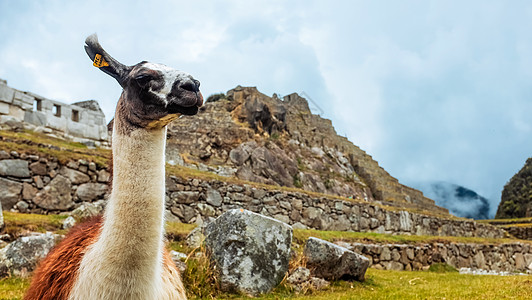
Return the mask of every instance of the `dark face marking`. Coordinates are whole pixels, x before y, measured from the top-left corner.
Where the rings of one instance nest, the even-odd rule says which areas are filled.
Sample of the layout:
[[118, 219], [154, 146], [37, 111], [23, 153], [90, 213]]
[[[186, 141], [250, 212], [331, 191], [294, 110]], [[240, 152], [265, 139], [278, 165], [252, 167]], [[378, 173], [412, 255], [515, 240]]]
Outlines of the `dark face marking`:
[[124, 90], [117, 107], [117, 111], [130, 125], [130, 129], [139, 128], [160, 128], [166, 125], [176, 118], [181, 114], [190, 115], [196, 114], [203, 103], [203, 98], [199, 90], [199, 82], [190, 75], [186, 73], [172, 69], [164, 65], [142, 62], [132, 68], [125, 80]]

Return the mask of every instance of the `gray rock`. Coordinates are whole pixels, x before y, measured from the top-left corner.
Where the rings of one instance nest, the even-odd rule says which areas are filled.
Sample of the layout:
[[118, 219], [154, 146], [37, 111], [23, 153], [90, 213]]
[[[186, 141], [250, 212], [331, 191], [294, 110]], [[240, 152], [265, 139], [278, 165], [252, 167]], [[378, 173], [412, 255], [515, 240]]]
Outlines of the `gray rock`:
[[178, 192], [171, 194], [176, 197], [176, 202], [182, 204], [191, 204], [197, 202], [200, 196], [200, 192], [188, 191], [184, 191], [182, 192]]
[[57, 175], [46, 187], [39, 192], [37, 194], [33, 201], [36, 205], [42, 208], [50, 210], [67, 210], [71, 208], [75, 204], [72, 200], [71, 191], [72, 186], [70, 180], [61, 175]]
[[179, 218], [173, 214], [170, 210], [166, 209], [165, 210], [164, 214], [165, 218], [165, 221], [170, 222], [175, 222], [179, 223], [181, 222]]
[[13, 159], [6, 159], [4, 160], [0, 160], [0, 175], [5, 176], [11, 176], [21, 178], [26, 178], [30, 177], [30, 172], [27, 160]]
[[105, 202], [104, 200], [100, 200], [95, 202], [91, 203], [86, 202], [81, 204], [79, 207], [72, 211], [71, 216], [79, 220], [81, 220], [89, 218], [98, 215], [102, 213], [105, 207]]
[[69, 181], [73, 184], [80, 184], [85, 183], [90, 181], [90, 177], [87, 175], [81, 172], [67, 167], [62, 167], [59, 173], [69, 179]]
[[203, 242], [205, 238], [202, 227], [200, 226], [199, 226], [195, 228], [186, 236], [185, 241], [186, 245], [191, 248], [199, 248]]
[[231, 150], [229, 154], [229, 156], [231, 160], [235, 165], [239, 166], [244, 164], [249, 158], [254, 149], [258, 146], [256, 142], [254, 141], [249, 141], [239, 145], [238, 147]]
[[25, 182], [23, 183], [22, 198], [24, 200], [31, 200], [35, 197], [37, 193], [37, 189], [36, 189], [29, 183]]
[[81, 200], [85, 202], [91, 202], [97, 199], [102, 197], [107, 192], [108, 188], [109, 187], [105, 184], [101, 183], [91, 183], [93, 182], [89, 183], [82, 184], [77, 188], [76, 192], [76, 196]]
[[183, 273], [186, 269], [187, 266], [186, 265], [183, 261], [184, 260], [187, 258], [187, 255], [183, 253], [178, 252], [174, 250], [171, 250], [170, 253], [172, 260], [180, 272], [181, 273]]
[[342, 278], [347, 279], [352, 278], [359, 281], [363, 281], [366, 271], [369, 266], [369, 259], [363, 256], [353, 252], [347, 249], [326, 241], [312, 237], [307, 240], [303, 254], [307, 257], [307, 265], [315, 276], [329, 280], [334, 280]]
[[330, 282], [321, 278], [313, 277], [309, 280], [310, 286], [310, 288], [316, 290], [320, 290], [325, 288], [329, 286], [330, 284]]
[[10, 158], [10, 157], [9, 153], [5, 152], [7, 151], [1, 150], [0, 151], [0, 159], [6, 159]]
[[75, 226], [76, 222], [76, 221], [72, 216], [68, 216], [62, 223], [62, 228], [65, 229], [69, 229]]
[[22, 237], [14, 241], [4, 248], [0, 250], [0, 275], [5, 276], [12, 275], [24, 277], [28, 276], [34, 269], [38, 262], [46, 256], [58, 240], [60, 236], [49, 232], [44, 234], [38, 234]]
[[267, 292], [280, 283], [287, 271], [291, 251], [292, 231], [291, 227], [272, 218], [267, 217], [242, 209], [234, 209], [228, 211], [207, 226], [205, 230], [206, 237], [205, 242], [206, 246], [210, 251], [218, 272], [220, 285], [223, 291], [238, 291], [252, 295], [256, 295]]
[[5, 179], [0, 177], [0, 201], [3, 208], [7, 210], [13, 208], [14, 206], [20, 199], [23, 186], [22, 184], [11, 180]]
[[47, 175], [47, 167], [45, 163], [37, 162], [35, 162], [31, 164], [30, 163], [29, 167], [33, 173], [33, 175]]
[[288, 283], [294, 285], [300, 284], [310, 279], [310, 270], [306, 268], [302, 267], [299, 267], [292, 271], [292, 273], [288, 276], [287, 281]]
[[29, 204], [27, 202], [23, 201], [20, 201], [16, 203], [16, 208], [19, 212], [23, 213], [27, 213], [29, 208]]
[[109, 182], [110, 177], [110, 173], [103, 169], [97, 172], [98, 179], [97, 177], [98, 182], [105, 183]]
[[208, 189], [206, 195], [207, 197], [206, 202], [211, 205], [217, 207], [221, 206], [223, 199], [221, 195], [217, 190], [213, 189]]

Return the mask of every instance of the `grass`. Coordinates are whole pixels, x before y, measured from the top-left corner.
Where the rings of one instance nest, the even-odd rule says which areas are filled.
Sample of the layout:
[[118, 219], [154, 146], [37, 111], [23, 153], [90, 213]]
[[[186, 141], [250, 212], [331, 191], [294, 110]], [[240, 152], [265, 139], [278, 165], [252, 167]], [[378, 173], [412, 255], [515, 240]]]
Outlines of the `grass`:
[[310, 237], [314, 237], [333, 242], [335, 241], [358, 242], [383, 243], [409, 244], [446, 243], [466, 243], [489, 244], [499, 244], [515, 242], [526, 243], [532, 244], [532, 241], [509, 239], [483, 238], [475, 237], [436, 236], [399, 235], [383, 234], [368, 232], [355, 232], [333, 231], [323, 231], [308, 229], [294, 229], [294, 239], [297, 243], [302, 244]]
[[442, 273], [457, 272], [459, 271], [455, 268], [445, 263], [435, 263], [430, 266], [428, 271], [438, 273]]
[[[325, 290], [304, 295], [299, 295], [286, 285], [282, 284], [271, 293], [253, 299], [322, 299], [326, 300], [341, 299], [532, 299], [532, 279], [528, 276], [517, 276], [467, 275], [454, 272], [440, 273], [417, 271], [391, 271], [368, 269], [365, 283], [343, 281], [333, 282], [330, 287]], [[21, 299], [25, 290], [29, 285], [29, 279], [11, 278], [0, 279], [0, 299]], [[189, 293], [190, 299], [252, 299], [246, 296], [220, 293], [213, 290], [209, 293], [207, 289]], [[214, 286], [215, 282], [195, 282], [196, 286], [205, 285], [210, 287]], [[203, 272], [202, 266], [193, 267], [189, 270], [198, 274]], [[184, 273], [185, 283], [188, 275]]]
[[62, 230], [62, 221], [67, 218], [67, 216], [57, 215], [46, 215], [32, 214], [16, 213], [7, 211], [3, 211], [5, 227], [4, 233], [9, 234], [15, 238], [27, 232], [42, 232], [50, 231], [58, 233], [64, 233]]
[[506, 228], [519, 227], [526, 227], [524, 228], [532, 227], [532, 223], [512, 223], [512, 224], [496, 225], [502, 228]]
[[57, 158], [59, 162], [65, 164], [70, 160], [76, 160], [83, 159], [88, 161], [92, 161], [100, 166], [107, 166], [111, 157], [111, 150], [102, 148], [90, 149], [84, 144], [72, 142], [50, 137], [44, 134], [27, 131], [17, 132], [0, 130], [0, 149], [7, 152], [16, 151], [20, 153], [35, 154], [43, 156], [53, 157]]
[[[527, 276], [480, 276], [460, 274], [444, 265], [435, 265], [430, 268], [435, 272], [410, 271], [412, 272], [387, 271], [368, 269], [365, 283], [337, 281], [324, 291], [309, 291], [305, 294], [297, 294], [292, 287], [283, 282], [272, 293], [258, 297], [258, 299], [422, 299], [526, 299], [532, 296], [532, 280]], [[219, 292], [212, 267], [207, 256], [201, 254], [203, 249], [190, 249], [184, 245], [183, 239], [196, 225], [168, 222], [166, 226], [168, 233], [174, 240], [170, 242], [169, 248], [178, 251], [189, 254], [187, 261], [187, 269], [183, 275], [183, 280], [191, 299], [250, 299], [245, 296]], [[490, 239], [444, 237], [396, 236], [383, 234], [350, 232], [306, 230], [294, 230], [294, 242], [301, 245], [310, 235], [330, 241], [338, 240], [383, 243], [419, 243], [442, 242], [496, 242], [500, 240]], [[4, 215], [7, 228], [12, 232], [19, 233], [25, 230], [40, 231], [61, 231], [61, 224], [66, 216], [52, 215], [38, 215], [14, 213], [5, 211]], [[29, 284], [29, 279], [11, 277], [0, 280], [0, 299], [21, 299]], [[300, 261], [292, 261], [291, 266], [304, 263]], [[301, 252], [302, 246], [295, 250]]]
[[476, 220], [477, 222], [482, 223], [486, 223], [494, 225], [504, 225], [526, 223], [532, 223], [532, 217], [528, 217], [526, 218], [522, 218], [502, 219], [492, 219], [480, 220]]
[[0, 280], [0, 299], [22, 299], [25, 290], [29, 287], [30, 279], [19, 278], [15, 277], [5, 278]]

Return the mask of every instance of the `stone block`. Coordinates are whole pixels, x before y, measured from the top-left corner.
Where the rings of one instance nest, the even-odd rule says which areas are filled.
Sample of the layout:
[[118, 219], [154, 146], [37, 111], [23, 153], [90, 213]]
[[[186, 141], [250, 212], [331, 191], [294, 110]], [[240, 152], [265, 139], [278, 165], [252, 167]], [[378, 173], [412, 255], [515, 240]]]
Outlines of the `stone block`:
[[27, 160], [18, 159], [6, 159], [0, 161], [0, 175], [5, 176], [11, 176], [21, 178], [26, 178], [30, 177], [30, 173]]
[[365, 273], [370, 263], [369, 259], [361, 255], [347, 249], [326, 241], [312, 237], [307, 240], [304, 251], [304, 254], [307, 259], [307, 266], [315, 276], [329, 280], [346, 279], [354, 279], [360, 281], [364, 281]]
[[0, 201], [2, 205], [3, 209], [7, 210], [12, 208], [20, 199], [23, 186], [22, 183], [17, 182], [0, 177]]
[[71, 183], [69, 179], [61, 175], [57, 175], [46, 187], [39, 192], [37, 194], [33, 201], [36, 205], [42, 208], [50, 210], [67, 210], [71, 208], [75, 204], [72, 200], [71, 191], [72, 187]]
[[206, 237], [205, 244], [211, 253], [219, 275], [219, 282], [223, 291], [237, 291], [252, 295], [256, 295], [268, 292], [281, 282], [287, 272], [291, 252], [292, 230], [290, 226], [274, 219], [241, 209], [235, 209], [225, 213], [207, 226], [205, 232]]

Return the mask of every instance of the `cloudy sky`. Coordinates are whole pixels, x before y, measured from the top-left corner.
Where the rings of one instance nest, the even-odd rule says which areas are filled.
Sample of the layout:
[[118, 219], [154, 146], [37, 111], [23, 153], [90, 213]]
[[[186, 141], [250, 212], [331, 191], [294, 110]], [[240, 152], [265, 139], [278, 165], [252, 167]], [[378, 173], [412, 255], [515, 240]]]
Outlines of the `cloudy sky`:
[[86, 36], [97, 31], [101, 43], [111, 55], [126, 64], [133, 64], [143, 60], [158, 62], [189, 72], [201, 81], [204, 95], [226, 91], [238, 85], [255, 86], [265, 94], [303, 92], [315, 102], [325, 117], [331, 119], [339, 134], [344, 135], [371, 155], [390, 173], [406, 184], [428, 181], [445, 181], [463, 185], [490, 199], [494, 213], [504, 185], [532, 153], [532, 3], [527, 1], [274, 1], [19, 1], [0, 0], [0, 78], [7, 79], [10, 86], [69, 103], [89, 99], [98, 99], [109, 120], [120, 93], [118, 84], [92, 66], [82, 47]]

